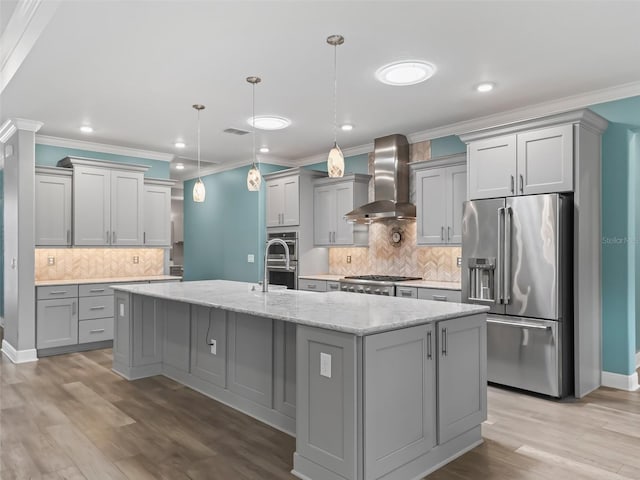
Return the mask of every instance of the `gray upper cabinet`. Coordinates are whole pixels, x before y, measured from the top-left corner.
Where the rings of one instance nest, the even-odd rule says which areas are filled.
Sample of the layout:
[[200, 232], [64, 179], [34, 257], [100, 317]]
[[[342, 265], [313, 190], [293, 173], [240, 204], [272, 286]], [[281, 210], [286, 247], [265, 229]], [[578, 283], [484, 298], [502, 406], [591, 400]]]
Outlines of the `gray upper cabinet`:
[[297, 174], [283, 177], [266, 180], [266, 188], [267, 195], [266, 199], [267, 217], [267, 227], [288, 226], [292, 226], [299, 225], [300, 221], [299, 214], [299, 179]]
[[144, 173], [149, 167], [86, 159], [77, 157], [67, 157], [59, 162], [60, 167], [73, 167], [73, 243], [78, 246], [143, 245]]
[[[461, 244], [462, 222], [462, 208], [467, 196], [466, 192], [467, 184], [466, 167], [465, 163], [449, 164], [453, 161], [464, 161], [464, 157], [458, 155], [442, 161], [436, 160], [425, 162], [415, 166], [415, 179], [417, 226], [417, 236], [416, 241], [418, 245]], [[434, 167], [433, 165], [450, 165]]]
[[35, 214], [36, 246], [71, 246], [72, 210], [72, 172], [66, 169], [50, 167], [37, 167], [35, 178]]
[[171, 243], [171, 186], [174, 182], [151, 180], [145, 180], [144, 191], [144, 234], [143, 232], [144, 245], [155, 246], [169, 246]]
[[368, 202], [368, 187], [370, 175], [350, 174], [340, 178], [329, 178], [317, 179], [314, 183], [314, 245], [319, 246], [327, 246], [368, 245], [368, 226], [352, 224], [344, 220], [344, 215], [359, 206]]
[[468, 143], [469, 199], [493, 198], [509, 196], [573, 191], [573, 124], [564, 124], [522, 131], [511, 134], [473, 140]]

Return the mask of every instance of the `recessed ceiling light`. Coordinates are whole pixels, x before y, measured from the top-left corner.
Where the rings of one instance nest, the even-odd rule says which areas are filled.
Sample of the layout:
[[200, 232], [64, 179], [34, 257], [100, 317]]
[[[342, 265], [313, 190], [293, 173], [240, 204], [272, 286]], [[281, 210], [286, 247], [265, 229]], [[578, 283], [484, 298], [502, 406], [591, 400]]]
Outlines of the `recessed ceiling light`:
[[339, 128], [344, 131], [349, 131], [353, 130], [353, 125], [349, 124], [344, 124]]
[[178, 141], [173, 145], [177, 148], [185, 148], [186, 144], [185, 143], [181, 141]]
[[435, 74], [436, 68], [434, 65], [423, 61], [415, 60], [413, 61], [405, 61], [397, 62], [383, 66], [376, 71], [376, 78], [383, 83], [394, 86], [402, 86], [413, 85], [425, 81]]
[[479, 92], [484, 93], [489, 92], [493, 90], [495, 86], [495, 84], [490, 82], [486, 82], [480, 84], [476, 86], [476, 90]]
[[94, 131], [92, 127], [87, 125], [85, 125], [80, 127], [81, 132], [86, 133], [91, 133]]
[[262, 147], [259, 149], [260, 153], [267, 153], [271, 150], [267, 147]]
[[176, 164], [175, 168], [178, 170], [183, 170], [185, 168], [184, 165], [185, 164], [179, 163], [177, 164]]
[[[255, 116], [255, 128], [263, 130], [276, 130], [283, 129], [287, 127], [291, 124], [290, 120], [283, 117], [267, 115], [261, 116]], [[253, 125], [252, 118], [248, 118], [247, 122], [249, 125]]]

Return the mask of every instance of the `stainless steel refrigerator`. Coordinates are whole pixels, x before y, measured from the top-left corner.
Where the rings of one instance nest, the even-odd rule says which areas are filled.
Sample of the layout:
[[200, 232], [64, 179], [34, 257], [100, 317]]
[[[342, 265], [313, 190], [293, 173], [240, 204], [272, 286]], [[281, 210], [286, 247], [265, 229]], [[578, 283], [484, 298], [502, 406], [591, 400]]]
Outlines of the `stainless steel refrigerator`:
[[464, 203], [462, 230], [462, 302], [486, 305], [490, 307], [487, 331], [488, 381], [556, 397], [563, 397], [571, 393], [573, 382], [572, 347], [572, 273], [571, 255], [572, 231], [571, 225], [572, 199], [570, 195], [546, 194], [468, 201]]

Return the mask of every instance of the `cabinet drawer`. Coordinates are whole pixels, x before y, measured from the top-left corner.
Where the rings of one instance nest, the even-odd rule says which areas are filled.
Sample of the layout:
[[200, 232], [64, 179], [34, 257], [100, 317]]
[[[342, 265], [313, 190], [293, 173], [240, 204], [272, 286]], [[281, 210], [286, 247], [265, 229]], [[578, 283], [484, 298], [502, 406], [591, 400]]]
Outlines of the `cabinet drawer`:
[[37, 287], [37, 299], [40, 300], [50, 299], [65, 298], [72, 298], [78, 296], [78, 285], [74, 284], [75, 285], [63, 285], [55, 286]]
[[301, 290], [323, 292], [327, 291], [327, 282], [323, 280], [319, 280], [299, 279], [299, 285], [298, 289]]
[[79, 285], [79, 296], [81, 297], [98, 296], [113, 295], [113, 290], [108, 286], [111, 284], [87, 284], [85, 285]]
[[84, 297], [79, 298], [79, 319], [82, 320], [113, 317], [114, 313], [114, 295], [104, 295], [106, 296]]
[[327, 287], [326, 291], [340, 291], [340, 282], [328, 281], [326, 283]]
[[395, 296], [397, 297], [410, 298], [418, 298], [417, 295], [417, 290], [419, 290], [415, 287], [404, 287], [396, 286], [396, 291]]
[[426, 288], [418, 288], [418, 299], [428, 300], [443, 301], [461, 303], [461, 291], [457, 290], [438, 289]]
[[79, 321], [78, 330], [78, 343], [87, 343], [100, 341], [113, 340], [114, 319], [111, 317], [109, 318], [104, 318]]

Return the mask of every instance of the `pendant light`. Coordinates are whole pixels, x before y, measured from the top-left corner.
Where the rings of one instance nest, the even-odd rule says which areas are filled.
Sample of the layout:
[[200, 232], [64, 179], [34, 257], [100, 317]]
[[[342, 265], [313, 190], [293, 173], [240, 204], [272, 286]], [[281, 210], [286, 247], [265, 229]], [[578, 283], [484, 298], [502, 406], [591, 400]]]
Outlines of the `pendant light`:
[[261, 175], [256, 163], [256, 146], [255, 115], [255, 88], [257, 84], [261, 82], [261, 78], [256, 76], [251, 76], [246, 78], [246, 81], [252, 85], [252, 113], [253, 147], [253, 161], [252, 166], [247, 175], [247, 187], [249, 191], [259, 191], [261, 183]]
[[341, 150], [337, 144], [337, 46], [344, 44], [344, 37], [340, 35], [332, 35], [327, 38], [327, 43], [334, 47], [334, 129], [334, 144], [328, 155], [327, 166], [329, 177], [342, 177], [344, 173], [344, 156]]
[[193, 192], [193, 202], [200, 203], [204, 202], [206, 194], [205, 187], [200, 177], [200, 155], [201, 157], [200, 148], [200, 111], [206, 107], [200, 104], [195, 104], [191, 106], [197, 110], [198, 114], [197, 127], [197, 150], [198, 172], [198, 179], [194, 185]]

